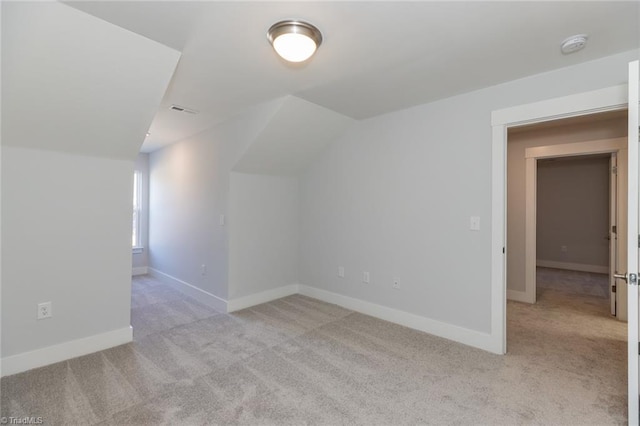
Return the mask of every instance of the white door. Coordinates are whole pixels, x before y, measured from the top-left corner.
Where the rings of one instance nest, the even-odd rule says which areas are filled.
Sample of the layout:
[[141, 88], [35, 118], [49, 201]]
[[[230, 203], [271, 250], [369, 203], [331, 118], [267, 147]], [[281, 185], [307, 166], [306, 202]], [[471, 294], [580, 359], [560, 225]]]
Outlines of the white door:
[[638, 246], [640, 239], [638, 228], [638, 195], [639, 183], [638, 179], [639, 161], [639, 154], [638, 145], [640, 141], [639, 134], [640, 119], [639, 115], [640, 85], [639, 60], [629, 63], [629, 78], [628, 119], [629, 123], [628, 134], [628, 198], [627, 261], [628, 283], [627, 287], [628, 327], [628, 421], [630, 425], [638, 425], [640, 420], [639, 401], [639, 386], [640, 382], [639, 369], [639, 359], [640, 341], [638, 331], [639, 322], [638, 311], [638, 294], [637, 275], [639, 271]]

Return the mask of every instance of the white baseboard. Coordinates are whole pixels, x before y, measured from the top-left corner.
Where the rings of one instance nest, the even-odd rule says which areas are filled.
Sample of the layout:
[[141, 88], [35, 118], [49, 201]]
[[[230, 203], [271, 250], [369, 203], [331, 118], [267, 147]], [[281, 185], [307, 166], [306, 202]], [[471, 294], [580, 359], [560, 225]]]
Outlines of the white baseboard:
[[151, 276], [156, 278], [179, 291], [216, 310], [220, 312], [227, 312], [227, 301], [184, 281], [153, 268], [149, 267], [148, 272]]
[[275, 300], [284, 297], [299, 293], [299, 284], [291, 284], [293, 285], [284, 286], [238, 298], [230, 299], [227, 303], [227, 312], [232, 312]]
[[609, 274], [609, 267], [600, 265], [592, 265], [576, 263], [554, 261], [548, 260], [542, 260], [538, 259], [536, 263], [538, 267], [544, 267], [567, 270], [576, 271], [589, 272], [594, 273]]
[[493, 335], [453, 325], [395, 309], [383, 306], [335, 293], [299, 284], [299, 293], [328, 303], [332, 303], [351, 310], [401, 325], [437, 336], [495, 353], [500, 353], [496, 347]]
[[47, 347], [2, 358], [2, 369], [1, 373], [3, 377], [52, 364], [96, 352], [131, 342], [133, 339], [132, 328], [129, 326], [120, 329], [83, 338]]
[[132, 270], [132, 276], [136, 276], [149, 274], [148, 273], [148, 267], [144, 266], [145, 267], [133, 267]]
[[531, 304], [535, 303], [535, 298], [532, 297], [532, 295], [524, 291], [513, 290], [507, 289], [507, 299], [510, 300], [526, 303], [530, 303]]
[[[293, 284], [226, 301], [214, 295], [176, 278], [152, 268], [148, 268], [149, 274], [176, 289], [221, 312], [231, 312], [268, 302], [294, 294], [300, 294], [371, 316], [454, 341], [495, 353], [500, 353], [491, 334], [476, 331], [354, 298], [304, 285]], [[133, 340], [132, 327], [125, 328], [3, 358], [1, 375], [5, 376], [14, 374], [128, 343]], [[525, 292], [515, 292], [508, 290], [508, 296], [524, 297]]]

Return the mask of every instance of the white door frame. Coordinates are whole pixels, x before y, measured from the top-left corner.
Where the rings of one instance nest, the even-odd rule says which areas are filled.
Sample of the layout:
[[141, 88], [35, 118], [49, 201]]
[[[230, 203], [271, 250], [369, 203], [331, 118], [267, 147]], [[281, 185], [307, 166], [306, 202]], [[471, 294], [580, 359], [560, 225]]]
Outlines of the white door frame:
[[491, 348], [494, 353], [506, 353], [506, 240], [506, 158], [507, 128], [607, 111], [626, 109], [628, 104], [628, 95], [627, 84], [612, 87], [498, 110], [492, 112], [492, 183], [491, 256]]
[[[638, 143], [640, 139], [639, 130], [640, 104], [640, 62], [636, 60], [629, 63], [628, 92], [628, 185], [627, 191], [628, 196], [628, 226], [627, 233], [633, 238], [628, 238], [627, 245], [627, 271], [620, 272], [638, 273], [638, 247], [635, 235], [639, 235], [638, 224], [638, 165], [639, 161]], [[638, 285], [627, 285], [628, 295], [628, 390], [628, 425], [636, 425], [640, 424], [639, 411], [639, 359], [638, 344], [639, 340], [638, 295]]]
[[[531, 303], [536, 303], [536, 260], [537, 228], [536, 224], [537, 170], [537, 160], [541, 159], [583, 155], [610, 153], [619, 153], [622, 161], [626, 161], [627, 137], [622, 137], [600, 140], [554, 145], [530, 147], [525, 149], [526, 176], [525, 183], [525, 292], [520, 301]], [[626, 308], [620, 312], [625, 314], [622, 319], [626, 320]], [[623, 166], [626, 169], [626, 162]], [[615, 269], [615, 265], [610, 267]]]

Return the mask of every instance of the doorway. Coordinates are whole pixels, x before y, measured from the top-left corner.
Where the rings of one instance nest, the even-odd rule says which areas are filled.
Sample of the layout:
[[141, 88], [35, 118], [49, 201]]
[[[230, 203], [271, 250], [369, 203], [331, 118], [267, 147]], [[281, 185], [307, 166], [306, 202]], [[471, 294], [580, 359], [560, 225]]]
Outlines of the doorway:
[[[629, 159], [628, 182], [628, 234], [634, 239], [638, 232], [638, 148], [637, 144], [639, 127], [639, 93], [638, 60], [629, 63], [629, 83], [606, 88], [493, 111], [491, 116], [492, 136], [492, 156], [491, 285], [491, 345], [494, 352], [503, 354], [507, 352], [506, 327], [506, 172], [507, 134], [508, 129], [526, 125], [610, 111], [624, 110], [628, 108], [628, 155]], [[638, 257], [638, 248], [634, 241], [629, 240], [627, 262], [628, 271], [622, 271], [620, 278], [629, 282], [628, 289], [628, 411], [630, 424], [638, 424], [638, 289], [637, 285]]]
[[[507, 155], [507, 237], [506, 264], [507, 298], [521, 302], [536, 303], [537, 233], [536, 221], [537, 179], [538, 164], [547, 161], [566, 160], [579, 156], [610, 155], [615, 154], [620, 167], [615, 168], [619, 180], [626, 182], [626, 154], [627, 114], [625, 109], [539, 123], [508, 130]], [[574, 242], [559, 242], [555, 248], [554, 258], [544, 260], [556, 260], [545, 266], [584, 270], [588, 272], [605, 272], [602, 268], [606, 270], [608, 245], [606, 241], [607, 227], [598, 231], [602, 233], [600, 247], [585, 247], [583, 235], [573, 236]], [[616, 189], [619, 208], [614, 208], [615, 223], [626, 224], [626, 217], [622, 217], [626, 209], [626, 187], [621, 186]], [[608, 253], [617, 252], [624, 254], [619, 262], [624, 262], [625, 242], [621, 237]], [[600, 251], [599, 256], [604, 258], [595, 263], [592, 259], [595, 251]], [[615, 242], [618, 235], [625, 236], [624, 229], [617, 229], [617, 233], [612, 236]], [[624, 300], [626, 288], [613, 296]], [[626, 319], [625, 305], [619, 312], [621, 319]], [[618, 263], [618, 270], [624, 270], [626, 265]]]
[[607, 153], [542, 159], [537, 161], [536, 216], [536, 301], [549, 288], [560, 291], [563, 284], [573, 293], [596, 296], [604, 309], [608, 307], [609, 314], [615, 318], [617, 305], [616, 282], [612, 278], [616, 268], [619, 249], [617, 245], [617, 214], [620, 210], [617, 206], [617, 153]]
[[[596, 353], [598, 349], [609, 351], [605, 357], [590, 356], [590, 366], [594, 374], [601, 374], [605, 377], [616, 376], [617, 393], [624, 391], [626, 333], [626, 324], [612, 319], [609, 315], [606, 298], [598, 298], [588, 294], [573, 292], [570, 286], [572, 279], [588, 280], [593, 278], [589, 271], [570, 275], [558, 270], [544, 271], [540, 283], [545, 292], [541, 294], [537, 293], [539, 252], [538, 215], [540, 165], [575, 161], [579, 158], [600, 158], [606, 170], [608, 161], [616, 160], [616, 181], [626, 182], [627, 148], [627, 111], [621, 110], [590, 116], [579, 117], [588, 121], [587, 126], [571, 119], [539, 124], [513, 132], [507, 131], [507, 158], [517, 131], [544, 134], [532, 143], [534, 137], [524, 138], [529, 144], [524, 146], [520, 152], [523, 165], [520, 170], [524, 176], [524, 191], [509, 187], [512, 183], [507, 181], [508, 198], [514, 190], [524, 197], [523, 209], [517, 211], [524, 222], [520, 257], [522, 261], [521, 277], [524, 282], [520, 292], [521, 302], [535, 303], [535, 305], [509, 304], [509, 339], [510, 351], [528, 353], [545, 346], [544, 354], [554, 358], [553, 369], [562, 364], [563, 353]], [[609, 201], [607, 187], [609, 182], [606, 175], [604, 179], [605, 195], [600, 200], [606, 217], [608, 208], [614, 203], [615, 226], [626, 225], [626, 217], [616, 217], [626, 212], [626, 188], [616, 186], [617, 199]], [[626, 319], [626, 286], [621, 285], [613, 297], [621, 309], [617, 312], [619, 319]], [[560, 254], [568, 255], [575, 247], [555, 240], [552, 247]], [[593, 263], [567, 257], [553, 260], [572, 265], [546, 264], [553, 267]], [[508, 276], [513, 234], [507, 227], [507, 245], [506, 260]], [[626, 245], [622, 237], [614, 242], [620, 261], [626, 262], [626, 253], [620, 253]], [[615, 272], [615, 264], [623, 271], [627, 268], [613, 260], [611, 273]], [[607, 265], [608, 242], [601, 256]], [[606, 241], [607, 227], [600, 230], [602, 241]], [[619, 236], [626, 237], [626, 229], [617, 229]], [[545, 126], [554, 125], [552, 138]], [[584, 141], [585, 133], [596, 140]], [[507, 219], [512, 212], [507, 202]], [[617, 124], [607, 126], [605, 122], [614, 123], [617, 115]], [[601, 133], [608, 128], [609, 135]], [[576, 129], [576, 124], [586, 130]]]

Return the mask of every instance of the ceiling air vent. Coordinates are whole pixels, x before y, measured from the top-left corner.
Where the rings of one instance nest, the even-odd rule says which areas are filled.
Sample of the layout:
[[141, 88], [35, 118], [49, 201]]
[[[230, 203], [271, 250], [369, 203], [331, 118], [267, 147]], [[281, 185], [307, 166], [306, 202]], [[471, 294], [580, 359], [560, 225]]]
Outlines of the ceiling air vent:
[[175, 111], [180, 112], [191, 114], [198, 114], [198, 112], [199, 111], [195, 110], [174, 104], [170, 106], [170, 109]]

